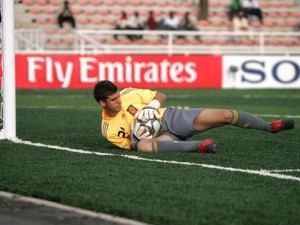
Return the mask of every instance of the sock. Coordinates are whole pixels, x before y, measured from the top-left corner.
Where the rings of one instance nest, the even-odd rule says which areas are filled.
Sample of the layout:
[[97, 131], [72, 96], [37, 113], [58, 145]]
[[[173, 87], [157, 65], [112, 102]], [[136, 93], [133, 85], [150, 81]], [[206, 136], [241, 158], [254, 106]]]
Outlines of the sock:
[[272, 128], [271, 123], [267, 122], [264, 120], [248, 113], [241, 111], [232, 110], [233, 117], [232, 120], [231, 125], [243, 128], [250, 129], [264, 130], [270, 132], [272, 132]]
[[155, 141], [152, 145], [152, 150], [154, 153], [167, 152], [185, 152], [198, 151], [201, 141]]

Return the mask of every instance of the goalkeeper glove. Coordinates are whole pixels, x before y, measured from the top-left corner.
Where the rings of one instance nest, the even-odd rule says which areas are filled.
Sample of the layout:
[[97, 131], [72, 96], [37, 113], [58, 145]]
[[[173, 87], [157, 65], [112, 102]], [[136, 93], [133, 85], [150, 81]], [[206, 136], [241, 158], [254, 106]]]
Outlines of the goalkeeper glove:
[[154, 100], [151, 102], [139, 112], [137, 114], [135, 118], [137, 118], [139, 120], [147, 121], [147, 120], [156, 118], [160, 118], [159, 114], [158, 114], [157, 110], [160, 106], [160, 102], [158, 100]]
[[138, 122], [134, 125], [135, 124], [131, 124], [131, 131], [132, 135], [131, 136], [132, 146], [135, 150], [137, 147], [137, 145], [139, 141], [144, 139], [148, 139], [152, 138], [152, 135], [150, 135], [149, 131], [146, 127], [142, 126], [141, 127], [139, 122]]

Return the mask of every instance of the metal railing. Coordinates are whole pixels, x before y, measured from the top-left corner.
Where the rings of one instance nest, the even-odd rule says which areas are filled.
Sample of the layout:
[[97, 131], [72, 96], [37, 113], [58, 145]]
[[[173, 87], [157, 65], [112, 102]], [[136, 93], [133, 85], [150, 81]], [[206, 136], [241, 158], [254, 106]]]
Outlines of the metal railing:
[[[66, 34], [54, 34], [47, 36], [43, 30], [35, 29], [21, 29], [16, 31], [16, 52], [25, 52], [29, 51], [40, 52], [60, 51], [67, 52], [105, 54], [170, 54], [243, 54], [272, 54], [299, 55], [300, 51], [300, 32], [293, 32], [251, 31], [244, 32], [222, 31], [156, 31], [144, 30], [140, 31], [130, 30], [127, 31], [123, 30], [71, 30]], [[49, 44], [49, 39], [55, 37], [59, 39], [70, 38], [72, 44], [59, 46]], [[141, 36], [142, 41], [125, 42], [128, 36]], [[118, 35], [119, 41], [112, 42], [114, 35]], [[194, 41], [198, 38], [201, 41]], [[280, 41], [282, 44], [275, 44]]]

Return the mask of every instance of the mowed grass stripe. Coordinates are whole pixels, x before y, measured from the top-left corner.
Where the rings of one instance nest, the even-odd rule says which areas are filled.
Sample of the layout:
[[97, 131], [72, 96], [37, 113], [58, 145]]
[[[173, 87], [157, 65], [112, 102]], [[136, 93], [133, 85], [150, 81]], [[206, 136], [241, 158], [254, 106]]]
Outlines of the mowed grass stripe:
[[[139, 156], [127, 155], [121, 155], [106, 153], [95, 152], [82, 150], [83, 149], [73, 149], [71, 148], [58, 146], [48, 145], [40, 143], [34, 143], [29, 141], [25, 141], [18, 139], [17, 139], [13, 141], [16, 143], [34, 146], [53, 149], [66, 151], [83, 154], [94, 154], [100, 156], [111, 156], [122, 157], [127, 158], [133, 160], [146, 161], [160, 163], [169, 164], [173, 164], [189, 166], [197, 166], [212, 169], [222, 170], [232, 172], [237, 172], [250, 174], [263, 176], [276, 178], [279, 179], [292, 180], [300, 182], [300, 178], [292, 176], [280, 174], [273, 173], [273, 171], [277, 171], [272, 169], [272, 173], [268, 171], [266, 170], [253, 170], [236, 168], [219, 166], [217, 165], [212, 165], [202, 164], [187, 162], [174, 161], [164, 160], [154, 159], [144, 158]], [[295, 170], [298, 171], [298, 169]]]

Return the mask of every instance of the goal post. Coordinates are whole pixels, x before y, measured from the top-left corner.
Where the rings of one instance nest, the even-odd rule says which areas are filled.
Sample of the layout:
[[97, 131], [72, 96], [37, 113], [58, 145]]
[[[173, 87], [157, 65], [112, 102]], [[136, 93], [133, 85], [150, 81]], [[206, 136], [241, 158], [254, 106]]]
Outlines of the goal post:
[[2, 117], [2, 121], [2, 125], [0, 133], [0, 139], [5, 139], [16, 140], [16, 95], [15, 72], [15, 48], [14, 44], [15, 40], [14, 11], [14, 0], [1, 0], [2, 2], [1, 12], [2, 18], [1, 29], [2, 27], [2, 72], [1, 93], [3, 102], [1, 104], [1, 108], [2, 112], [0, 113]]

